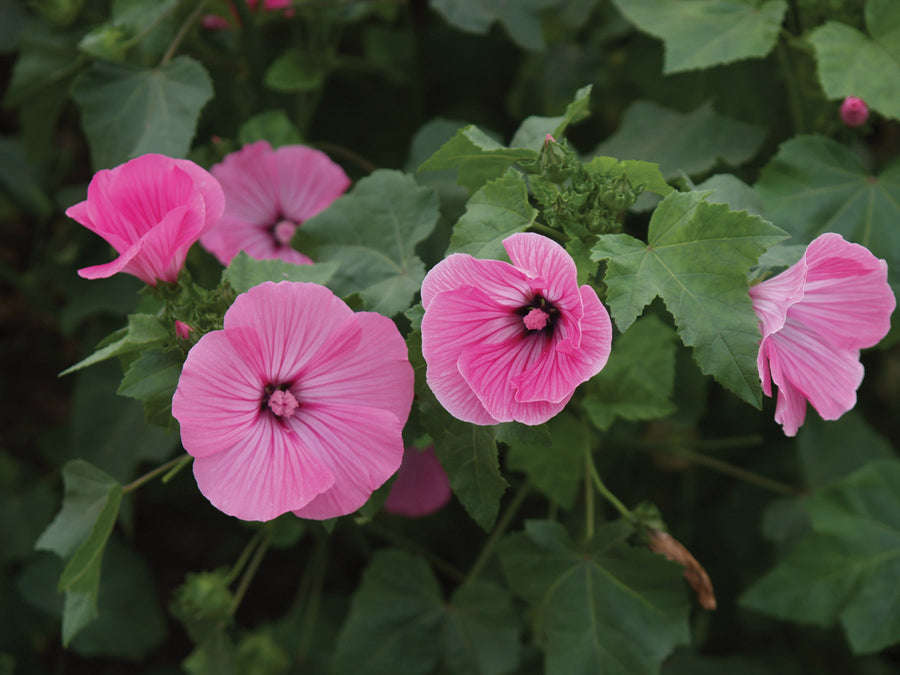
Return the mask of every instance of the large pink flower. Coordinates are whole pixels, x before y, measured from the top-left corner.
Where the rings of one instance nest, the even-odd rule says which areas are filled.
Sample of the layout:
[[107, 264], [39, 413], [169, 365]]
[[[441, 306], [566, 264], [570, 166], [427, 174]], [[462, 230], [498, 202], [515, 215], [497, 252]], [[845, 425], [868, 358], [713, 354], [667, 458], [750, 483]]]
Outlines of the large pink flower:
[[220, 182], [226, 194], [225, 213], [218, 225], [202, 237], [201, 244], [211, 252], [226, 266], [240, 250], [257, 259], [281, 259], [295, 264], [311, 263], [310, 259], [290, 246], [291, 239], [298, 226], [327, 207], [346, 190], [351, 182], [343, 170], [320, 151], [301, 145], [284, 146], [275, 150], [265, 140], [252, 143], [225, 157], [222, 162], [212, 167], [211, 172]]
[[451, 498], [451, 489], [448, 476], [436, 455], [432, 445], [422, 450], [412, 447], [406, 447], [401, 465], [384, 505], [384, 510], [389, 513], [414, 518], [426, 516], [444, 507]]
[[87, 199], [69, 208], [66, 214], [103, 238], [121, 255], [110, 263], [79, 269], [79, 275], [88, 279], [106, 278], [120, 272], [131, 274], [154, 286], [160, 280], [171, 282], [176, 280], [191, 245], [216, 223], [222, 214], [225, 200], [222, 189], [210, 174], [192, 162], [156, 154], [147, 154], [112, 169], [98, 171], [89, 184]]
[[485, 426], [514, 420], [531, 425], [543, 423], [562, 410], [578, 385], [599, 372], [607, 361], [611, 343], [611, 326], [608, 314], [591, 286], [578, 287], [575, 263], [560, 245], [538, 234], [522, 233], [510, 236], [503, 242], [512, 264], [494, 260], [479, 260], [465, 254], [452, 254], [427, 273], [422, 286], [422, 301], [425, 311], [421, 329], [428, 384], [442, 405], [458, 419]]
[[355, 313], [327, 288], [312, 283], [266, 282], [239, 296], [224, 316], [224, 330], [209, 332], [189, 351], [172, 403], [172, 413], [180, 421], [183, 446], [195, 458], [193, 469], [200, 491], [222, 512], [247, 520], [268, 520], [289, 511], [305, 518], [326, 519], [353, 512], [398, 469], [404, 451], [401, 432], [411, 408], [414, 378], [404, 340], [391, 320], [376, 313]]
[[847, 242], [839, 234], [827, 233], [815, 238], [798, 262], [777, 276], [751, 287], [750, 294], [762, 334], [758, 359], [758, 368], [764, 392], [771, 397], [773, 380], [778, 387], [775, 418], [788, 436], [794, 436], [805, 420], [807, 400], [825, 420], [837, 419], [855, 405], [857, 390], [865, 372], [859, 360], [860, 349], [876, 345], [890, 329], [890, 316], [895, 306], [895, 297], [887, 281], [887, 264], [862, 246]]

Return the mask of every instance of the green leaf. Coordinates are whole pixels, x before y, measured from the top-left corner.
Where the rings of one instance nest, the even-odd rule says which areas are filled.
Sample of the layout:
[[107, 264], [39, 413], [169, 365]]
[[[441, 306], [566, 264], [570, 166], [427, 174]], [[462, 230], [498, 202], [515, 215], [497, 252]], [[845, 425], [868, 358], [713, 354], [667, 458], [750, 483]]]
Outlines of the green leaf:
[[508, 592], [486, 581], [476, 581], [458, 588], [448, 604], [444, 601], [439, 584], [432, 571], [423, 560], [404, 551], [390, 549], [376, 553], [363, 575], [362, 581], [353, 598], [349, 615], [339, 635], [333, 668], [333, 672], [372, 675], [402, 673], [412, 675], [442, 672], [464, 675], [475, 673], [494, 675], [511, 672], [518, 664], [518, 623]]
[[786, 0], [766, 0], [762, 2], [754, 0], [613, 0], [624, 16], [641, 30], [661, 39], [665, 44], [665, 74], [713, 66], [750, 58], [760, 58], [769, 53], [775, 45], [787, 6]]
[[166, 351], [155, 349], [146, 351], [129, 365], [117, 393], [125, 397], [141, 400], [144, 404], [145, 419], [148, 423], [167, 428], [173, 426], [171, 411], [171, 400], [177, 386], [183, 365], [183, 354], [177, 350]]
[[458, 168], [458, 182], [474, 193], [487, 181], [501, 176], [511, 164], [523, 160], [533, 160], [537, 158], [537, 151], [524, 148], [508, 148], [501, 145], [474, 125], [470, 125], [461, 129], [435, 153], [418, 168], [419, 171], [428, 171]]
[[812, 532], [802, 539], [785, 560], [753, 585], [741, 598], [741, 605], [787, 620], [826, 626], [841, 622], [854, 653], [873, 653], [900, 641], [900, 586], [896, 583], [900, 572], [900, 461], [881, 460], [872, 462], [838, 483], [821, 489], [806, 500], [805, 507], [812, 520]]
[[117, 481], [107, 474], [84, 460], [76, 459], [67, 463], [62, 472], [65, 490], [62, 508], [35, 544], [35, 549], [51, 551], [63, 558], [69, 558], [75, 551], [90, 535], [107, 504], [114, 489], [120, 487]]
[[185, 157], [194, 135], [200, 110], [213, 94], [210, 78], [201, 64], [188, 56], [179, 56], [160, 68], [140, 69], [99, 61], [92, 64], [73, 84], [72, 95], [82, 110], [82, 123], [89, 141], [94, 166], [98, 169], [116, 166], [134, 157], [148, 153], [159, 153], [174, 157]]
[[271, 89], [282, 92], [309, 92], [322, 89], [335, 63], [332, 56], [319, 52], [310, 52], [300, 47], [292, 47], [286, 51], [270, 65], [265, 74], [265, 85]]
[[539, 50], [545, 48], [539, 11], [554, 4], [556, 0], [517, 0], [511, 3], [504, 0], [430, 0], [430, 6], [439, 12], [448, 23], [464, 31], [475, 33], [485, 33], [494, 21], [500, 22], [514, 42], [524, 49]]
[[256, 260], [241, 250], [232, 260], [228, 267], [223, 271], [222, 278], [230, 283], [237, 293], [242, 293], [259, 284], [269, 281], [277, 282], [286, 280], [317, 283], [326, 286], [336, 272], [339, 266], [336, 262], [319, 263], [308, 265], [295, 264], [280, 260]]
[[509, 469], [524, 472], [538, 490], [564, 509], [571, 509], [580, 490], [584, 467], [584, 450], [589, 440], [589, 429], [569, 412], [565, 410], [546, 423], [549, 433], [549, 442], [543, 444], [539, 439], [510, 439], [500, 433], [505, 425], [496, 426], [498, 439], [508, 444], [507, 465]]
[[133, 314], [128, 316], [128, 326], [108, 336], [94, 353], [72, 366], [61, 372], [59, 376], [64, 376], [108, 359], [146, 350], [156, 346], [162, 346], [170, 337], [168, 331], [155, 315], [144, 314]]
[[795, 137], [781, 145], [777, 154], [764, 168], [755, 187], [762, 198], [769, 217], [783, 227], [802, 243], [807, 243], [823, 232], [836, 232], [848, 240], [861, 244], [888, 262], [888, 278], [896, 294], [900, 291], [900, 229], [895, 224], [900, 221], [900, 160], [895, 160], [878, 175], [873, 175], [852, 151], [833, 140], [816, 136]]
[[717, 114], [709, 101], [690, 113], [680, 113], [647, 101], [638, 101], [628, 108], [618, 131], [595, 149], [594, 154], [645, 160], [657, 163], [665, 178], [677, 177], [681, 171], [691, 176], [704, 173], [715, 167], [720, 161], [733, 166], [741, 165], [755, 155], [765, 137], [763, 129]]
[[754, 188], [748, 185], [732, 174], [715, 174], [694, 188], [697, 192], [710, 192], [706, 199], [709, 203], [720, 203], [725, 204], [733, 211], [746, 211], [753, 215], [766, 216], [761, 198]]
[[302, 142], [302, 137], [283, 109], [277, 109], [258, 113], [241, 125], [238, 134], [238, 140], [242, 146], [260, 140], [266, 140], [275, 148], [287, 145], [298, 144]]
[[680, 567], [645, 549], [630, 546], [626, 541], [633, 531], [630, 525], [621, 521], [602, 526], [583, 550], [573, 545], [562, 525], [549, 521], [527, 521], [524, 532], [510, 535], [498, 547], [501, 564], [513, 590], [530, 604], [535, 617], [534, 627], [545, 652], [545, 672], [549, 675], [572, 675], [580, 673], [602, 673], [612, 675], [658, 674], [662, 660], [678, 645], [686, 643], [689, 637], [687, 620], [689, 609]]
[[870, 107], [889, 117], [900, 120], [900, 35], [900, 6], [892, 0], [869, 0], [865, 5], [865, 18], [870, 37], [856, 29], [841, 22], [829, 21], [812, 32], [808, 38], [815, 48], [818, 65], [818, 75], [825, 92], [831, 100], [851, 95], [863, 98]]
[[326, 210], [307, 221], [298, 230], [294, 240], [300, 249], [317, 261], [338, 263], [339, 267], [331, 281], [331, 287], [340, 297], [359, 291], [367, 309], [391, 316], [408, 308], [419, 289], [425, 273], [424, 265], [415, 252], [416, 245], [431, 233], [439, 217], [438, 195], [430, 188], [417, 186], [412, 176], [397, 171], [379, 170], [358, 182], [350, 192], [337, 200]]
[[430, 425], [429, 432], [434, 440], [435, 451], [448, 475], [452, 490], [469, 514], [483, 529], [490, 530], [498, 516], [500, 499], [508, 485], [499, 468], [497, 445], [491, 429], [455, 420], [444, 414], [443, 419], [451, 421], [438, 432]]
[[73, 460], [63, 467], [65, 494], [62, 509], [38, 540], [35, 547], [40, 550], [53, 551], [68, 561], [60, 577], [58, 588], [66, 593], [63, 621], [63, 642], [66, 646], [80, 630], [97, 616], [97, 596], [99, 591], [101, 567], [105, 546], [116, 521], [122, 497], [122, 486], [111, 477], [83, 460]]
[[648, 245], [627, 235], [602, 235], [591, 255], [596, 260], [609, 260], [605, 279], [608, 287], [607, 302], [620, 330], [626, 331], [646, 305], [659, 295], [665, 301], [685, 345], [693, 348], [693, 354], [703, 373], [712, 375], [724, 386], [749, 403], [761, 407], [761, 392], [757, 364], [759, 333], [757, 320], [750, 301], [747, 274], [764, 250], [786, 237], [782, 231], [761, 218], [742, 212], [731, 212], [725, 205], [707, 203], [699, 192], [671, 193], [656, 209], [649, 224]]
[[559, 141], [569, 126], [589, 117], [590, 113], [590, 96], [593, 85], [586, 85], [577, 91], [573, 101], [569, 103], [563, 115], [549, 117], [533, 116], [526, 118], [514, 134], [510, 142], [510, 146], [527, 148], [539, 152], [548, 134], [549, 134]]
[[532, 225], [537, 214], [528, 201], [528, 191], [522, 174], [514, 170], [508, 170], [504, 176], [488, 182], [473, 195], [467, 204], [466, 212], [455, 225], [447, 253], [466, 253], [478, 258], [508, 259], [502, 241], [513, 233], [522, 232]]
[[633, 421], [654, 419], [668, 416], [678, 409], [670, 399], [673, 391], [675, 371], [675, 347], [673, 330], [654, 315], [649, 315], [634, 322], [627, 331], [616, 339], [608, 362], [600, 374], [590, 381], [583, 404], [593, 424], [602, 431], [607, 431], [617, 417]]
[[595, 156], [585, 167], [589, 174], [600, 176], [619, 176], [627, 178], [633, 187], [641, 185], [646, 190], [665, 197], [675, 189], [667, 183], [660, 170], [659, 165], [653, 162], [638, 160], [619, 160], [613, 157], [603, 156]]
[[797, 437], [797, 445], [806, 482], [811, 488], [818, 488], [843, 478], [871, 461], [896, 457], [890, 442], [870, 427], [859, 413], [851, 410], [835, 421], [825, 422], [816, 415], [809, 415]]
[[158, 602], [153, 575], [147, 563], [136, 553], [113, 537], [109, 542], [104, 560], [104, 571], [99, 590], [96, 619], [72, 641], [71, 648], [80, 655], [86, 657], [107, 657], [137, 661], [143, 658], [158, 647], [165, 637], [165, 621]]

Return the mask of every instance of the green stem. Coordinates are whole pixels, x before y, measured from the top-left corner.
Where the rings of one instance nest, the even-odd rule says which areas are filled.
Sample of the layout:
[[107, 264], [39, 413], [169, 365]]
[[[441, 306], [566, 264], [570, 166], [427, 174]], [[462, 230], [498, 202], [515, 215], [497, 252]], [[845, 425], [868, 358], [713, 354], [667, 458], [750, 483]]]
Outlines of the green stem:
[[376, 171], [378, 167], [367, 159], [355, 152], [338, 144], [327, 142], [315, 142], [310, 145], [332, 155], [340, 156], [354, 163], [368, 173]]
[[584, 478], [585, 484], [584, 488], [585, 492], [585, 518], [586, 522], [585, 529], [585, 540], [590, 541], [594, 534], [594, 520], [595, 514], [594, 491], [590, 473], [592, 464], [590, 449], [587, 443], [585, 445], [585, 473]]
[[244, 548], [236, 562], [234, 564], [226, 580], [226, 585], [229, 585], [237, 579], [262, 537], [262, 530], [257, 531]]
[[[180, 463], [185, 462], [185, 456], [180, 456], [152, 470], [136, 479], [122, 488], [123, 493], [126, 494], [135, 490], [152, 479], [174, 467]], [[188, 454], [188, 458], [192, 459]]]
[[462, 581], [466, 578], [462, 572], [449, 562], [410, 539], [372, 521], [366, 524], [366, 530], [377, 536], [394, 544], [412, 551], [428, 560], [431, 565], [448, 577], [458, 581]]
[[776, 45], [776, 52], [780, 67], [783, 73], [788, 93], [789, 106], [794, 127], [795, 134], [805, 133], [806, 129], [799, 83], [789, 52], [786, 38], [782, 35], [778, 39]]
[[304, 663], [309, 652], [316, 622], [326, 568], [328, 538], [323, 536], [319, 540], [311, 566], [311, 588], [309, 600], [305, 610], [297, 659], [298, 663]]
[[186, 36], [188, 32], [199, 19], [205, 7], [209, 0], [200, 0], [197, 6], [185, 20], [163, 56], [159, 64], [160, 68], [165, 67], [174, 56], [179, 46]]
[[564, 235], [558, 231], [548, 226], [538, 222], [533, 222], [529, 227], [529, 231], [541, 234], [563, 245], [565, 241]]
[[160, 24], [165, 19], [177, 9], [183, 1], [175, 3], [158, 15], [138, 33], [122, 44], [127, 50], [137, 44]]
[[602, 496], [625, 518], [633, 523], [637, 522], [634, 515], [606, 486], [600, 477], [593, 460], [593, 454], [589, 452], [586, 455], [586, 464], [587, 470], [595, 486]]
[[529, 492], [531, 485], [530, 481], [526, 480], [519, 489], [497, 523], [492, 533], [480, 552], [476, 560], [465, 579], [464, 583], [469, 583], [476, 579], [491, 556], [494, 547], [504, 533]]
[[271, 532], [267, 532], [265, 537], [259, 545], [240, 581], [229, 610], [229, 615], [233, 616], [236, 612], [252, 581], [268, 549], [271, 542]]
[[751, 484], [753, 484], [776, 493], [786, 495], [795, 495], [803, 493], [802, 489], [771, 479], [756, 473], [694, 451], [688, 448], [682, 447], [672, 453], [698, 465], [703, 466]]
[[165, 484], [171, 480], [186, 466], [193, 461], [193, 456], [185, 454], [180, 460], [171, 470], [162, 477], [161, 481]]

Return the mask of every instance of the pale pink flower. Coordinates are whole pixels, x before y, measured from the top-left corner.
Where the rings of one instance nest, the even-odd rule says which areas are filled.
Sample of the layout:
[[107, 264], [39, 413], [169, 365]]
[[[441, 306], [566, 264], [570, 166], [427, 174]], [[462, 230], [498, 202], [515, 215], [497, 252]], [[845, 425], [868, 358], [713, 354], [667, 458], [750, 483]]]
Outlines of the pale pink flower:
[[411, 446], [405, 449], [401, 465], [384, 505], [385, 512], [412, 518], [424, 517], [444, 507], [451, 498], [451, 489], [447, 475], [435, 453], [433, 445], [421, 450]]
[[191, 161], [154, 154], [146, 154], [112, 169], [97, 171], [88, 187], [87, 199], [69, 208], [65, 214], [105, 239], [119, 254], [119, 258], [108, 263], [80, 269], [77, 274], [88, 279], [107, 278], [119, 272], [131, 274], [155, 287], [157, 280], [174, 282], [183, 266], [189, 247], [218, 221], [224, 209], [224, 195], [217, 181], [206, 171]]
[[221, 511], [245, 520], [269, 520], [289, 511], [303, 518], [326, 519], [353, 512], [399, 468], [403, 453], [402, 430], [411, 408], [414, 378], [404, 341], [393, 322], [382, 315], [365, 312], [355, 313], [328, 289], [315, 283], [286, 282], [261, 284], [239, 296], [224, 316], [224, 329], [205, 334], [189, 352], [172, 402], [172, 413], [180, 423], [183, 446], [194, 458], [193, 469], [200, 491]]
[[441, 404], [456, 418], [482, 426], [515, 420], [532, 426], [550, 419], [564, 408], [577, 386], [599, 372], [607, 361], [611, 343], [611, 325], [608, 313], [590, 286], [578, 287], [575, 263], [562, 247], [550, 239], [534, 233], [519, 233], [506, 238], [503, 243], [513, 264], [494, 260], [479, 260], [465, 254], [452, 254], [433, 268], [424, 278], [421, 295], [425, 312], [421, 327], [427, 382]]
[[862, 125], [867, 121], [869, 114], [869, 110], [867, 105], [862, 99], [852, 96], [847, 96], [840, 106], [840, 115], [844, 124], [849, 127], [858, 127]]
[[310, 259], [289, 245], [297, 228], [306, 220], [322, 211], [346, 190], [351, 182], [343, 170], [319, 150], [300, 145], [284, 146], [274, 150], [266, 140], [249, 144], [225, 157], [222, 162], [213, 166], [211, 172], [220, 182], [226, 194], [225, 213], [218, 225], [202, 237], [201, 244], [212, 253], [226, 266], [241, 249], [255, 259], [279, 259], [298, 264], [311, 263]]
[[860, 349], [875, 346], [890, 329], [890, 316], [895, 306], [895, 297], [887, 281], [887, 264], [862, 246], [847, 242], [838, 234], [826, 233], [813, 240], [800, 260], [781, 274], [751, 287], [750, 294], [762, 335], [758, 357], [758, 367], [764, 393], [771, 397], [773, 380], [778, 387], [775, 418], [787, 436], [794, 436], [805, 420], [807, 400], [825, 420], [835, 420], [856, 405], [856, 392], [863, 378], [864, 369], [859, 360]]

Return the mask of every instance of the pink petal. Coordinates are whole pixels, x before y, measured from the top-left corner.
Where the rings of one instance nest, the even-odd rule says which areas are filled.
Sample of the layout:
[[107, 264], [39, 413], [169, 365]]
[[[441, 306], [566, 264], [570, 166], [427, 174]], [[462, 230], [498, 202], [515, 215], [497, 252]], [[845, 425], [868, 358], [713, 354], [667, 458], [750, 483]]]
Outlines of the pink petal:
[[334, 485], [335, 476], [315, 450], [308, 448], [290, 426], [285, 425], [272, 415], [260, 415], [256, 423], [249, 428], [247, 434], [228, 450], [196, 459], [193, 468], [199, 489], [215, 507], [227, 514], [246, 520], [267, 521], [289, 511], [303, 507]]
[[[565, 349], [566, 340], [564, 335], [559, 337], [555, 332], [553, 339], [553, 348], [545, 351], [541, 358], [523, 372], [511, 378], [516, 391], [515, 399], [519, 402], [544, 401], [554, 403], [570, 398], [575, 388], [595, 375], [605, 366], [610, 352], [612, 336], [612, 329], [609, 315], [592, 288], [585, 285], [580, 288], [580, 297], [583, 301], [584, 313], [580, 323], [581, 343], [578, 349]], [[558, 324], [556, 330], [561, 333], [565, 327]]]
[[581, 305], [577, 280], [577, 271], [574, 261], [564, 248], [549, 238], [533, 233], [516, 233], [505, 239], [503, 243], [514, 266], [524, 271], [533, 278], [539, 279], [541, 288], [535, 288], [541, 295], [555, 304], [565, 303], [569, 312], [578, 312], [573, 318], [577, 319], [581, 317]]
[[307, 363], [315, 358], [317, 353], [331, 341], [334, 333], [347, 317], [353, 317], [353, 312], [327, 288], [313, 283], [267, 282], [251, 289], [237, 298], [225, 315], [224, 326], [227, 335], [242, 358], [250, 364], [261, 380], [275, 384], [292, 383]]
[[432, 445], [421, 451], [413, 447], [407, 447], [404, 452], [402, 463], [384, 505], [384, 511], [394, 514], [414, 518], [426, 516], [440, 509], [448, 503], [452, 494], [448, 476], [436, 455]]
[[783, 328], [789, 308], [802, 299], [804, 295], [804, 285], [806, 281], [807, 267], [805, 256], [800, 261], [779, 274], [751, 287], [749, 291], [755, 313], [759, 321], [763, 339]]
[[458, 363], [463, 351], [468, 347], [483, 341], [490, 343], [502, 343], [523, 333], [521, 317], [495, 301], [478, 288], [466, 287], [459, 290], [441, 293], [434, 298], [425, 314], [422, 324], [423, 355], [427, 364], [426, 378], [429, 386], [443, 407], [456, 418], [476, 424], [495, 424], [499, 421], [488, 412], [461, 373]]
[[228, 450], [247, 437], [260, 418], [264, 382], [239, 353], [223, 331], [215, 331], [205, 334], [190, 351], [184, 364], [172, 402], [172, 414], [180, 422], [182, 442], [187, 452], [196, 457], [204, 457]]
[[391, 320], [379, 314], [362, 312], [347, 318], [341, 326], [335, 329], [329, 342], [305, 368], [299, 383], [300, 397], [320, 403], [332, 403], [377, 408], [390, 412], [405, 422], [410, 412], [414, 391], [414, 372], [409, 362], [406, 344]]
[[875, 346], [890, 330], [890, 317], [896, 302], [894, 294], [887, 281], [887, 264], [870, 253], [865, 247], [847, 242], [840, 235], [829, 233], [820, 236], [811, 243], [805, 254], [808, 270], [802, 301], [790, 306], [789, 317], [828, 337], [830, 343], [842, 348], [858, 349]]
[[324, 153], [318, 150], [300, 145], [278, 147], [269, 160], [277, 179], [276, 187], [281, 214], [297, 223], [301, 223], [322, 211], [346, 191], [350, 184], [350, 180], [339, 165], [335, 163]]
[[[779, 388], [779, 397], [784, 389], [793, 389], [802, 394], [826, 421], [837, 419], [856, 404], [856, 392], [863, 379], [864, 370], [859, 361], [859, 351], [837, 349], [823, 340], [821, 336], [789, 319], [782, 330], [767, 339], [764, 345], [771, 369], [772, 379]], [[787, 436], [796, 418], [797, 403], [787, 399], [788, 408], [784, 424]], [[781, 421], [776, 410], [776, 421]]]
[[330, 402], [325, 404], [302, 404], [298, 414], [291, 418], [292, 426], [311, 454], [331, 470], [335, 476], [334, 485], [304, 506], [293, 510], [298, 517], [322, 520], [352, 513], [366, 503], [372, 492], [383, 484], [400, 466], [403, 454], [402, 429], [405, 420], [400, 420], [390, 412], [373, 408], [344, 406]]
[[451, 254], [428, 272], [422, 283], [421, 295], [423, 307], [427, 310], [435, 296], [446, 291], [453, 291], [468, 286], [480, 289], [494, 300], [512, 308], [519, 308], [532, 299], [532, 289], [525, 274], [508, 263], [491, 260], [478, 260], [466, 254]]

